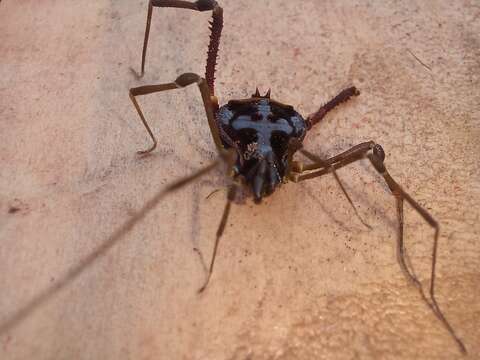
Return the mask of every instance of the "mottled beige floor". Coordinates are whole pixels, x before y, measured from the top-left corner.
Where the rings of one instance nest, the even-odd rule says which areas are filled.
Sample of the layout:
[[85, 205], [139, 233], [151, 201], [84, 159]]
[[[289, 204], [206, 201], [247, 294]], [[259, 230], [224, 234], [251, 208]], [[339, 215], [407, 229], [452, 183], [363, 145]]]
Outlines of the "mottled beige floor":
[[[138, 82], [128, 68], [139, 68], [147, 1], [55, 1], [4, 1], [0, 6], [0, 359], [328, 359], [403, 358], [445, 359], [462, 358], [454, 342], [403, 277], [395, 258], [395, 206], [386, 188], [365, 161], [339, 171], [362, 216], [374, 227], [371, 231], [362, 226], [331, 177], [284, 186], [259, 207], [250, 202], [233, 208], [209, 289], [200, 296], [195, 293], [204, 278], [203, 266], [193, 248], [199, 247], [208, 261], [224, 202], [224, 191], [206, 196], [226, 183], [219, 170], [156, 204], [151, 201], [166, 184], [213, 160], [215, 155], [197, 88], [143, 97], [140, 101], [162, 144], [152, 156], [139, 159], [134, 152], [151, 144], [128, 97], [128, 88], [142, 84], [168, 82], [184, 71], [203, 72], [210, 15], [178, 10], [155, 10], [145, 78]], [[442, 224], [438, 261], [437, 298], [450, 322], [465, 343], [472, 359], [480, 354], [480, 164], [480, 6], [478, 1], [351, 1], [223, 0], [225, 21], [217, 81], [220, 102], [251, 95], [257, 85], [263, 92], [271, 86], [273, 97], [308, 114], [343, 87], [355, 83], [363, 94], [334, 112], [305, 139], [306, 148], [328, 156], [370, 138], [384, 145], [390, 171]], [[428, 283], [432, 230], [411, 210], [407, 211], [407, 248], [417, 273]]]

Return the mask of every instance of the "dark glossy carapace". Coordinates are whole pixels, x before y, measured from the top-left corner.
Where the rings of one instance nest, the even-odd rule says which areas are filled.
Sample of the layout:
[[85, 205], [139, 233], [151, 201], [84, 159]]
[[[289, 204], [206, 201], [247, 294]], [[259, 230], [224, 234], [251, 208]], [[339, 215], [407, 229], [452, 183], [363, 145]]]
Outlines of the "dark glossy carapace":
[[225, 147], [236, 147], [239, 155], [234, 170], [237, 176], [242, 176], [247, 184], [252, 190], [255, 199], [258, 203], [263, 197], [271, 194], [279, 184], [283, 182], [286, 176], [292, 149], [289, 145], [292, 139], [302, 142], [307, 130], [307, 125], [305, 120], [292, 106], [283, 104], [270, 98], [270, 91], [264, 96], [260, 96], [258, 90], [251, 98], [240, 100], [231, 100], [217, 111], [217, 123], [221, 129], [220, 134]]

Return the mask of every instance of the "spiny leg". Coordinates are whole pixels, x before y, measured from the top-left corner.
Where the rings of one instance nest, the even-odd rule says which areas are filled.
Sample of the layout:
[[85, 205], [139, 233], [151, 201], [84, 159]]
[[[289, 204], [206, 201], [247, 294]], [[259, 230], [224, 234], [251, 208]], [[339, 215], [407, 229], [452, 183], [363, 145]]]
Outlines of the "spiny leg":
[[[357, 145], [346, 151], [338, 155], [311, 166], [307, 172], [314, 169], [319, 170], [306, 174], [298, 173], [297, 175], [294, 168], [289, 176], [293, 181], [297, 182], [321, 176], [330, 172], [330, 167], [332, 166], [337, 169], [363, 158], [368, 158], [376, 170], [384, 179], [392, 193], [396, 197], [398, 223], [397, 258], [402, 271], [410, 282], [417, 288], [422, 298], [436, 316], [441, 322], [456, 342], [461, 352], [466, 354], [466, 348], [444, 315], [439, 306], [435, 297], [435, 281], [437, 252], [439, 233], [439, 225], [437, 221], [407, 193], [403, 189], [391, 176], [388, 172], [384, 164], [385, 154], [383, 148], [372, 141]], [[403, 205], [405, 199], [435, 231], [432, 252], [432, 262], [429, 294], [431, 295], [429, 300], [420, 282], [417, 278], [408, 268], [405, 261]]]
[[360, 95], [359, 90], [354, 87], [350, 87], [345, 89], [332, 99], [320, 108], [315, 113], [311, 114], [307, 117], [307, 124], [309, 128], [310, 128], [319, 122], [324, 118], [326, 114], [334, 108], [341, 103], [346, 101], [352, 97], [352, 96], [356, 96]]
[[216, 61], [218, 53], [220, 39], [223, 26], [223, 10], [215, 0], [199, 0], [194, 2], [177, 0], [150, 0], [148, 6], [146, 26], [142, 53], [141, 76], [143, 76], [145, 67], [145, 61], [148, 43], [153, 7], [162, 7], [181, 8], [199, 11], [208, 11], [212, 10], [212, 19], [210, 28], [211, 32], [207, 60], [205, 77], [210, 90], [211, 96], [214, 96], [214, 80]]
[[143, 95], [185, 87], [194, 83], [198, 85], [201, 93], [211, 133], [216, 146], [219, 152], [223, 151], [223, 146], [214, 116], [214, 107], [218, 107], [218, 103], [212, 103], [217, 100], [211, 97], [208, 86], [205, 80], [199, 76], [193, 73], [186, 73], [179, 76], [174, 82], [155, 85], [148, 85], [129, 89], [130, 100], [131, 99], [145, 127], [153, 142], [153, 146], [148, 149], [143, 151], [138, 151], [139, 154], [145, 154], [154, 150], [157, 145], [157, 141], [146, 120], [135, 97], [141, 95]]

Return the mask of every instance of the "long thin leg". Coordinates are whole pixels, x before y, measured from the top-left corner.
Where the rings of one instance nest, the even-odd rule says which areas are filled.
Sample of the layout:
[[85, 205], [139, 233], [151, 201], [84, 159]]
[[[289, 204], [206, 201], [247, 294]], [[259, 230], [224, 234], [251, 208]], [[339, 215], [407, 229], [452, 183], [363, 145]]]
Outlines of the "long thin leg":
[[150, 0], [148, 6], [146, 25], [142, 55], [141, 72], [140, 76], [143, 76], [145, 67], [145, 62], [149, 36], [150, 30], [153, 7], [167, 7], [188, 9], [198, 11], [208, 11], [212, 10], [211, 32], [207, 60], [205, 77], [210, 90], [210, 95], [214, 97], [214, 86], [216, 61], [218, 53], [220, 39], [223, 26], [223, 9], [213, 0], [199, 0], [194, 2], [177, 0]]
[[362, 224], [368, 228], [372, 229], [370, 225], [363, 220], [358, 211], [355, 205], [348, 194], [345, 188], [336, 171], [334, 166], [326, 164], [324, 160], [312, 153], [303, 149], [299, 149], [299, 151], [312, 161], [314, 161], [316, 166], [323, 164], [333, 175], [337, 183], [341, 189], [343, 193], [353, 209], [356, 215]]
[[[397, 205], [397, 214], [399, 226], [398, 230], [397, 251], [397, 257], [400, 267], [407, 278], [418, 290], [422, 298], [441, 322], [456, 342], [461, 352], [466, 354], [466, 349], [463, 343], [445, 317], [439, 306], [435, 297], [435, 287], [436, 263], [439, 232], [439, 225], [437, 221], [407, 193], [403, 189], [391, 176], [388, 172], [384, 164], [385, 155], [383, 147], [371, 141], [353, 147], [345, 152], [316, 164], [317, 171], [305, 175], [292, 173], [290, 177], [292, 180], [297, 182], [321, 176], [330, 172], [330, 167], [332, 166], [337, 169], [362, 158], [368, 158], [378, 173], [382, 175], [389, 188], [396, 199]], [[403, 204], [405, 199], [435, 231], [432, 252], [432, 262], [429, 294], [431, 299], [428, 299], [420, 282], [412, 272], [408, 268], [405, 261], [404, 236], [404, 231]]]
[[0, 336], [9, 332], [55, 296], [66, 288], [79, 277], [97, 261], [103, 257], [116, 245], [125, 238], [125, 235], [129, 233], [151, 210], [155, 208], [164, 197], [170, 193], [177, 190], [209, 172], [221, 163], [222, 155], [209, 165], [202, 168], [190, 175], [180, 179], [172, 183], [158, 192], [146, 202], [142, 208], [134, 213], [129, 219], [118, 228], [94, 250], [84, 257], [64, 274], [57, 278], [55, 282], [18, 308], [14, 313], [2, 318], [0, 325]]
[[177, 190], [207, 173], [215, 168], [219, 165], [221, 157], [213, 162], [211, 164], [204, 167], [191, 175], [184, 177], [173, 182], [168, 185], [165, 189], [165, 193], [168, 193], [173, 192]]
[[[295, 163], [291, 170], [290, 179], [296, 182], [318, 177], [323, 175], [329, 172], [328, 166], [332, 166], [337, 169], [356, 161], [365, 157], [368, 152], [376, 145], [373, 141], [369, 141], [356, 145], [340, 154], [324, 160], [320, 163], [316, 162], [312, 164], [303, 165], [300, 167], [296, 166], [299, 164]], [[312, 170], [317, 170], [313, 172], [309, 172]]]
[[218, 128], [214, 116], [214, 107], [219, 105], [211, 102], [215, 100], [210, 97], [208, 85], [204, 79], [193, 73], [186, 73], [179, 76], [174, 82], [155, 85], [150, 85], [133, 88], [129, 90], [130, 97], [145, 127], [153, 142], [153, 144], [149, 149], [142, 151], [138, 151], [139, 154], [145, 154], [154, 150], [157, 145], [157, 141], [146, 120], [135, 97], [141, 95], [143, 95], [185, 87], [194, 83], [198, 85], [201, 93], [211, 133], [218, 151], [221, 152], [223, 147]]
[[221, 220], [218, 229], [217, 229], [215, 242], [212, 256], [208, 272], [207, 277], [202, 287], [198, 291], [198, 293], [202, 293], [206, 288], [212, 275], [216, 256], [218, 247], [219, 241], [223, 234], [226, 226], [231, 207], [231, 204], [235, 197], [236, 193], [236, 184], [230, 186], [227, 196], [227, 200]]
[[145, 63], [146, 55], [148, 44], [151, 23], [151, 19], [153, 10], [153, 7], [164, 7], [181, 8], [193, 10], [198, 10], [196, 4], [191, 2], [186, 1], [174, 0], [149, 0], [147, 14], [146, 27], [144, 37], [144, 42], [142, 51], [142, 55], [141, 72], [140, 77], [144, 75]]
[[359, 90], [354, 87], [349, 88], [345, 89], [315, 112], [307, 117], [307, 124], [309, 128], [310, 128], [322, 120], [326, 114], [334, 108], [341, 103], [346, 101], [353, 96], [357, 96], [360, 94]]

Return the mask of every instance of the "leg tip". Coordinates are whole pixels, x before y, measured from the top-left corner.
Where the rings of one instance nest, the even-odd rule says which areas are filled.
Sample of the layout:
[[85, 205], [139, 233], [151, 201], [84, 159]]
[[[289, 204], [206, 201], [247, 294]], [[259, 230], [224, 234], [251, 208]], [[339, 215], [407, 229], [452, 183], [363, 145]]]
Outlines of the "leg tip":
[[145, 150], [143, 150], [137, 151], [137, 154], [141, 156], [146, 155], [150, 153], [155, 149], [157, 145], [156, 140], [153, 145], [149, 149]]
[[130, 72], [132, 73], [136, 80], [140, 80], [143, 76], [144, 74], [143, 70], [140, 74], [136, 72], [136, 70], [131, 67], [129, 67]]
[[150, 154], [153, 149], [147, 149], [149, 150], [145, 150], [137, 151], [137, 155], [140, 156], [145, 156]]
[[202, 287], [197, 290], [197, 294], [202, 294], [206, 289], [209, 282], [209, 276], [208, 278]]

